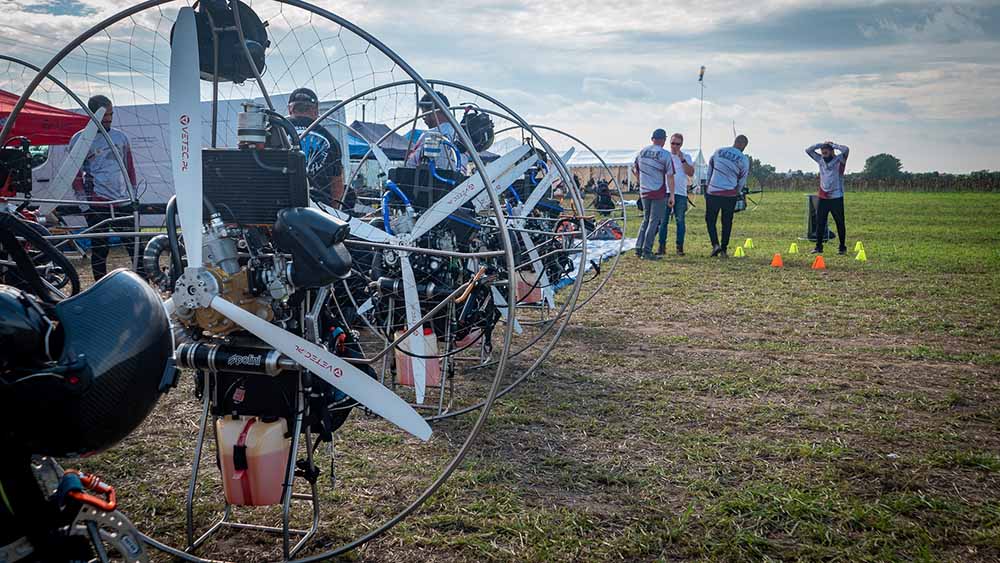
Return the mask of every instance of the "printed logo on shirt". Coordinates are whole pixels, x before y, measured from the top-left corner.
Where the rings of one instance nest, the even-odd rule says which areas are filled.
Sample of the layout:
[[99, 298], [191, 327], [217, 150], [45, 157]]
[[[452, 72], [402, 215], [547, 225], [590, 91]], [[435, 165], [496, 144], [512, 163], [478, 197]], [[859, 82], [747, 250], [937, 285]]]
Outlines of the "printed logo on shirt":
[[[327, 158], [330, 151], [330, 143], [326, 137], [314, 131], [310, 131], [305, 137], [301, 138], [300, 143], [301, 148], [306, 158], [306, 171], [308, 175], [312, 176], [320, 172], [327, 163]], [[305, 131], [305, 127], [295, 127], [300, 132]]]

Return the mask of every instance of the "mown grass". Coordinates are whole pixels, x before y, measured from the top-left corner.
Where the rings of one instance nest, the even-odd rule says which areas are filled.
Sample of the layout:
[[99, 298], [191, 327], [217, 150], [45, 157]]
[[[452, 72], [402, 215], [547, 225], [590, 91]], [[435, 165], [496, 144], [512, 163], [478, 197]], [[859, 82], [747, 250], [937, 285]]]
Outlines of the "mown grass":
[[[862, 239], [870, 261], [827, 254], [827, 271], [811, 271], [808, 256], [785, 253], [804, 229], [804, 195], [768, 193], [758, 209], [737, 215], [734, 241], [755, 240], [747, 259], [709, 260], [700, 199], [688, 217], [688, 255], [653, 263], [625, 257], [613, 281], [573, 322], [543, 371], [498, 405], [475, 452], [426, 505], [389, 534], [347, 557], [363, 561], [794, 561], [995, 561], [1000, 559], [1000, 227], [1000, 196], [989, 194], [848, 194], [849, 246]], [[337, 441], [338, 486], [322, 481], [325, 523], [311, 553], [364, 532], [406, 503], [457, 448], [472, 419], [439, 425], [430, 446], [383, 436], [385, 425], [355, 416]], [[183, 540], [182, 494], [198, 408], [185, 385], [165, 399], [145, 427], [117, 449], [85, 462], [120, 486], [123, 508], [140, 526], [177, 545]], [[239, 533], [209, 546], [207, 553], [242, 561], [265, 561], [277, 553], [274, 538]], [[217, 472], [207, 456], [202, 494], [217, 500]], [[785, 268], [772, 270], [768, 264], [774, 252], [783, 252]], [[207, 507], [196, 514], [204, 527], [216, 513]]]

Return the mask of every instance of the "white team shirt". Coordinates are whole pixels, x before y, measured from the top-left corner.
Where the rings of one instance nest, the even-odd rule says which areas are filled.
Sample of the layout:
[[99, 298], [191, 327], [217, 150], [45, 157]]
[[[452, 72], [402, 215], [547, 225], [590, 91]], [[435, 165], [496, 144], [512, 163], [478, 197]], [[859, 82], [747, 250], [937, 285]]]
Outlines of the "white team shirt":
[[693, 168], [694, 164], [690, 157], [682, 152], [678, 155], [672, 154], [675, 173], [674, 172], [675, 186], [675, 196], [683, 196], [687, 197], [688, 182], [689, 178], [685, 172], [682, 164], [685, 162]]

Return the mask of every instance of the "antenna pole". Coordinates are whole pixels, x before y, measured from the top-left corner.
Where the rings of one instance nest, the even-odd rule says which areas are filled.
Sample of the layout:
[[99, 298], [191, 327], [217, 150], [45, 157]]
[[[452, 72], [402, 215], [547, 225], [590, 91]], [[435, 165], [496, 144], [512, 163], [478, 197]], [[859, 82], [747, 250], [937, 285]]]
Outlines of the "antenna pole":
[[703, 148], [702, 144], [703, 130], [703, 116], [704, 94], [704, 76], [706, 68], [703, 65], [700, 70], [699, 80], [701, 92], [699, 116], [699, 151], [703, 154], [702, 150]]

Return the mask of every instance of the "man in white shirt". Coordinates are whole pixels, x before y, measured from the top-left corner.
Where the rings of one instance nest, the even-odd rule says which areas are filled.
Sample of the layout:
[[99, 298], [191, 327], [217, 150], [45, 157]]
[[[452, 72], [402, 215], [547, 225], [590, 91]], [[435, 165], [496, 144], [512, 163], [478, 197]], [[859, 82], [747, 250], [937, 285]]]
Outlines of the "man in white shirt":
[[688, 204], [687, 191], [689, 178], [695, 174], [693, 164], [690, 160], [681, 150], [684, 141], [682, 133], [676, 133], [671, 136], [670, 143], [670, 152], [673, 159], [674, 171], [675, 199], [674, 205], [668, 213], [661, 224], [659, 232], [659, 246], [656, 254], [661, 255], [665, 254], [665, 250], [669, 224], [671, 214], [676, 218], [676, 252], [678, 256], [684, 256], [684, 244], [686, 228], [685, 219]]
[[812, 253], [817, 254], [823, 254], [823, 246], [828, 227], [828, 215], [832, 214], [836, 223], [840, 245], [839, 254], [843, 255], [847, 253], [844, 205], [844, 178], [849, 151], [849, 147], [828, 141], [824, 143], [818, 143], [807, 148], [805, 153], [818, 164], [820, 180], [818, 194], [816, 245]]
[[[424, 156], [424, 149], [425, 143], [430, 136], [437, 135], [443, 137], [450, 145], [442, 143], [440, 153], [433, 159], [436, 169], [457, 171], [463, 167], [464, 159], [454, 150], [457, 134], [454, 128], [448, 120], [446, 113], [447, 109], [438, 108], [429, 94], [425, 94], [418, 103], [418, 109], [423, 114], [423, 120], [428, 129], [422, 133], [412, 148], [406, 159], [406, 167], [416, 168]], [[441, 92], [435, 92], [445, 105], [449, 105], [449, 99]]]
[[[105, 223], [115, 217], [121, 217], [134, 213], [130, 203], [111, 203], [130, 199], [130, 188], [136, 186], [136, 172], [129, 137], [122, 131], [112, 127], [114, 108], [112, 101], [104, 95], [94, 95], [88, 101], [88, 107], [92, 113], [102, 108], [106, 109], [101, 124], [114, 146], [109, 145], [106, 136], [99, 134], [92, 140], [91, 145], [73, 183], [76, 198], [86, 203], [89, 208], [85, 217], [91, 233], [106, 233], [112, 231], [131, 231], [134, 227], [131, 222], [121, 222]], [[92, 278], [97, 281], [106, 274], [110, 239], [97, 237], [90, 239]], [[135, 238], [121, 238], [131, 261], [135, 259]], [[68, 149], [72, 149], [82, 136], [83, 131], [79, 131], [71, 138]], [[123, 173], [115, 152], [121, 157], [126, 169]], [[142, 263], [141, 258], [138, 262], [138, 268], [141, 273]]]

